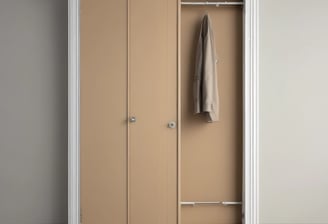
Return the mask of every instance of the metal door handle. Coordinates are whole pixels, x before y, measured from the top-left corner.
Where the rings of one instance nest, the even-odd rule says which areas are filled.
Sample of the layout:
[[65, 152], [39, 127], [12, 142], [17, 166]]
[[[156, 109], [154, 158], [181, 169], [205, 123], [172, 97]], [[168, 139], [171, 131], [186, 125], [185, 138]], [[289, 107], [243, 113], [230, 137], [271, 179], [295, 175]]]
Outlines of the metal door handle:
[[172, 129], [174, 129], [176, 127], [176, 123], [174, 121], [170, 121], [168, 124], [168, 127]]
[[129, 118], [129, 122], [131, 123], [135, 123], [136, 121], [136, 117], [132, 116]]

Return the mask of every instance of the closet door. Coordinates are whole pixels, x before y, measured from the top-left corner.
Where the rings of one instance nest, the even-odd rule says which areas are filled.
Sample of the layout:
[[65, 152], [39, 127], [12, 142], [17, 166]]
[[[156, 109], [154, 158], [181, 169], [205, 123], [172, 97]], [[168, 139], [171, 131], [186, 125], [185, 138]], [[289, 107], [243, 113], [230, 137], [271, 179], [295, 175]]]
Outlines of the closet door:
[[172, 224], [177, 223], [177, 127], [168, 128], [169, 121], [177, 123], [177, 0], [140, 0], [138, 1], [130, 1], [129, 38], [130, 47], [129, 64], [129, 116], [135, 116], [136, 121], [129, 124], [129, 215], [131, 224]]
[[[168, 128], [168, 122], [177, 122], [177, 0], [140, 0], [136, 1], [96, 0], [81, 0], [81, 201], [82, 223], [87, 224], [109, 223], [118, 224], [172, 224], [177, 223], [177, 127]], [[130, 120], [133, 115], [136, 120]]]
[[127, 121], [127, 114], [127, 2], [111, 0], [81, 0], [81, 208], [82, 224], [125, 224], [127, 220]]

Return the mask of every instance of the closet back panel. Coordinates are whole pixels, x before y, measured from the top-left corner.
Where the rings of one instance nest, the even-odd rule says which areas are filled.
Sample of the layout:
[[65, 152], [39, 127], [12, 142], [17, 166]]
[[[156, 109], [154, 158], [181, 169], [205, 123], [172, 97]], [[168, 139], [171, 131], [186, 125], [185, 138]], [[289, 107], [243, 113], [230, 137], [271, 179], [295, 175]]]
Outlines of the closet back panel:
[[129, 81], [129, 112], [130, 116], [136, 116], [137, 122], [129, 124], [129, 192], [130, 224], [172, 224], [177, 223], [177, 128], [172, 129], [168, 128], [168, 121], [177, 121], [177, 0], [139, 0], [130, 2], [130, 18], [129, 23], [130, 37], [129, 66], [130, 70]]
[[81, 0], [81, 200], [82, 222], [86, 224], [107, 223], [126, 223], [127, 219], [127, 158], [127, 127], [126, 123], [127, 109], [127, 7], [126, 1], [102, 0]]
[[[242, 17], [243, 13], [241, 7], [227, 7], [183, 6], [181, 14], [181, 71], [182, 111], [181, 142], [182, 146], [181, 159], [181, 191], [182, 201], [242, 201], [242, 100], [242, 42], [243, 38]], [[198, 38], [201, 20], [207, 11], [210, 16], [216, 41], [216, 49], [218, 57], [218, 81], [220, 101], [220, 122], [207, 123], [204, 115], [193, 115], [192, 86], [194, 71], [195, 51]], [[183, 206], [182, 211], [182, 224], [225, 223], [223, 224], [241, 223], [241, 206], [205, 206], [193, 207]]]

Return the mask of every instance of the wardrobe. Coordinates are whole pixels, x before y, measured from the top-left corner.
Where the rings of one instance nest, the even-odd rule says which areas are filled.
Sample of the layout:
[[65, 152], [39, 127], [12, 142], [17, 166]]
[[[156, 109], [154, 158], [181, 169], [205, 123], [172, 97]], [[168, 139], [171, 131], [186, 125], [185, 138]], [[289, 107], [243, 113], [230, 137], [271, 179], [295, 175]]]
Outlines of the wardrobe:
[[[242, 213], [243, 103], [242, 89], [243, 65], [243, 7], [239, 5], [234, 6], [184, 5], [178, 0], [81, 0], [80, 19], [81, 37], [81, 137], [80, 155], [81, 167], [81, 222], [88, 224], [218, 224], [242, 223]], [[220, 118], [218, 122], [208, 123], [203, 113], [194, 116], [193, 109], [192, 84], [195, 65], [195, 53], [201, 21], [205, 13], [210, 16], [215, 37], [216, 51], [219, 59], [217, 76], [220, 101]]]

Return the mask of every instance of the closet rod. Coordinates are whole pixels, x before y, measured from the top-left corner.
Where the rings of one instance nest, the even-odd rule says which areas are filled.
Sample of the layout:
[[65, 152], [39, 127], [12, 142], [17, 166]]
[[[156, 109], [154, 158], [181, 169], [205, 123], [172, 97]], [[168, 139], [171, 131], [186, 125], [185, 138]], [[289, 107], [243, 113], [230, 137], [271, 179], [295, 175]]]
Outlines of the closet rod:
[[182, 202], [179, 204], [187, 206], [206, 205], [222, 205], [226, 206], [233, 205], [242, 205], [242, 202], [223, 201], [206, 201], [202, 202]]
[[188, 5], [197, 6], [201, 5], [210, 6], [214, 6], [218, 7], [222, 5], [231, 6], [239, 5], [243, 5], [245, 3], [241, 2], [207, 2], [209, 1], [203, 2], [183, 2], [182, 0], [181, 5]]

